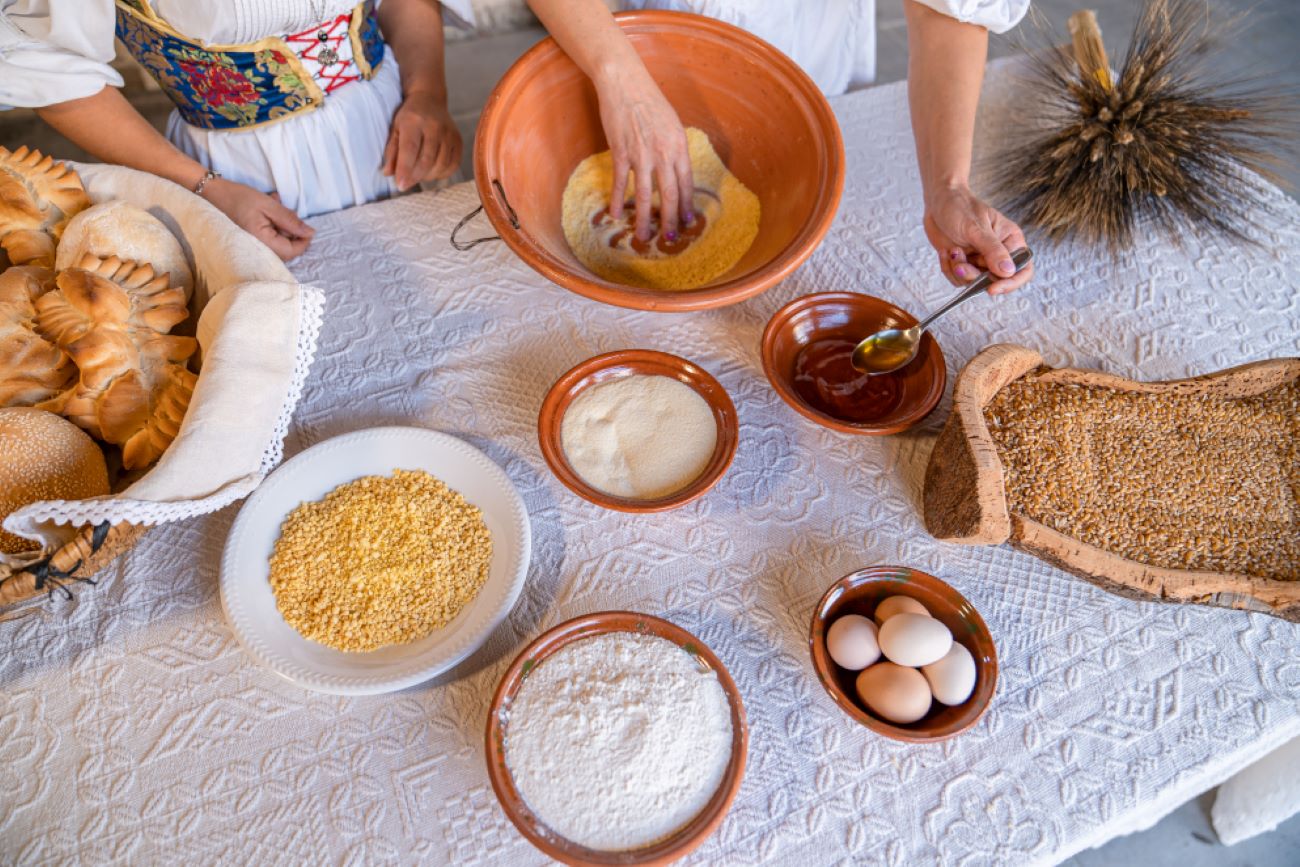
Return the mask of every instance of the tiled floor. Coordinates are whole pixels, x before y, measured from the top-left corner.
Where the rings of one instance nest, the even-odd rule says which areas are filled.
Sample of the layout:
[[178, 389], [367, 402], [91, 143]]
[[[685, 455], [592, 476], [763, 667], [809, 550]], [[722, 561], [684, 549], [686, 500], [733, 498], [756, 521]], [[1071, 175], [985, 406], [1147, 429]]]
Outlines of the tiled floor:
[[[1182, 807], [1149, 830], [1113, 841], [1101, 848], [1083, 853], [1067, 863], [1081, 867], [1134, 864], [1197, 867], [1220, 865], [1263, 867], [1300, 864], [1300, 815], [1272, 832], [1229, 848], [1219, 845], [1207, 817], [1214, 795], [1208, 793]], [[1300, 10], [1295, 0], [1219, 0], [1208, 7], [1217, 22], [1251, 9], [1244, 32], [1227, 44], [1220, 61], [1228, 68], [1245, 72], [1265, 73], [1300, 94]], [[448, 45], [448, 74], [452, 111], [467, 145], [462, 171], [470, 177], [470, 147], [480, 110], [497, 79], [520, 54], [545, 35], [537, 28]], [[906, 77], [906, 36], [902, 13], [902, 0], [878, 0], [878, 81], [883, 84]], [[27, 114], [0, 114], [0, 145], [32, 144], [60, 156], [83, 159], [85, 155]], [[1140, 5], [1136, 0], [1092, 0], [1087, 5], [1097, 11], [1113, 62], [1120, 57]], [[1036, 11], [1052, 22], [1064, 41], [1064, 21], [1073, 10], [1084, 5], [1080, 0], [1035, 0]], [[998, 57], [1017, 54], [1027, 33], [1014, 33], [992, 39], [991, 56]], [[169, 110], [161, 94], [148, 95], [144, 111], [160, 129]], [[1294, 196], [1300, 188], [1300, 168], [1294, 158], [1282, 169]]]

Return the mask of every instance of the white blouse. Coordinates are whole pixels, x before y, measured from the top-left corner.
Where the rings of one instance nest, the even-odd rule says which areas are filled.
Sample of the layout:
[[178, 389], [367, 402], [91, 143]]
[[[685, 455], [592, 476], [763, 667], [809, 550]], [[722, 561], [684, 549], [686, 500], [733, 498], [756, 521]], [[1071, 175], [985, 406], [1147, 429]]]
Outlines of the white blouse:
[[[243, 130], [208, 130], [192, 126], [172, 112], [166, 134], [179, 149], [228, 178], [262, 190], [278, 192], [283, 202], [305, 217], [391, 196], [397, 189], [380, 171], [392, 115], [402, 100], [398, 65], [388, 50], [373, 79], [355, 81], [329, 94], [321, 108], [283, 121]], [[95, 94], [106, 86], [121, 87], [123, 80], [109, 64], [114, 56], [115, 14], [113, 0], [0, 0], [0, 108], [39, 107]], [[353, 8], [358, 0], [153, 0], [153, 9], [177, 31], [206, 44], [244, 44], [272, 35], [299, 32]], [[471, 0], [443, 0], [450, 22], [472, 24]]]
[[[875, 0], [761, 0], [622, 0], [622, 7], [668, 9], [698, 13], [736, 25], [774, 45], [798, 63], [826, 95], [835, 95], [874, 82], [876, 63], [875, 26]], [[997, 34], [1013, 28], [1028, 11], [1030, 0], [917, 0], [935, 11], [964, 22], [980, 25]]]

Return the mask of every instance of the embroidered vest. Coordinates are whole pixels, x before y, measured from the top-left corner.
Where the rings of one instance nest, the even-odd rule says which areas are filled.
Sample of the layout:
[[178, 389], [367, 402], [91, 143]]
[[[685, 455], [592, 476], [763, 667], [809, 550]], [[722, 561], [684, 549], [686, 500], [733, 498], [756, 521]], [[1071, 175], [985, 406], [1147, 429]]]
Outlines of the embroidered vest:
[[314, 110], [333, 91], [360, 78], [370, 79], [384, 57], [384, 45], [371, 0], [300, 33], [271, 36], [243, 45], [207, 45], [178, 33], [153, 10], [149, 0], [116, 0], [116, 33], [135, 59], [157, 80], [184, 120], [194, 126], [214, 130], [250, 128]]

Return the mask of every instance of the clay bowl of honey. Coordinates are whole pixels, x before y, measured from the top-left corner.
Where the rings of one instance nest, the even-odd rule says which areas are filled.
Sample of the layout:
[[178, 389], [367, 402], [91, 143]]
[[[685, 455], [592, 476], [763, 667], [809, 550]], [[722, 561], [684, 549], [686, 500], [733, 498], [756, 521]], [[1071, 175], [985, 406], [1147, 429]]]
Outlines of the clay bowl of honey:
[[843, 188], [845, 173], [843, 143], [835, 115], [812, 79], [775, 47], [740, 29], [712, 18], [670, 11], [628, 11], [614, 17], [685, 126], [705, 131], [725, 166], [758, 197], [761, 211], [757, 237], [733, 268], [701, 288], [677, 291], [640, 288], [607, 281], [588, 270], [571, 251], [563, 231], [561, 202], [566, 183], [578, 163], [607, 149], [594, 85], [550, 37], [525, 53], [502, 77], [484, 107], [474, 142], [474, 175], [483, 208], [498, 236], [530, 267], [552, 282], [583, 296], [622, 307], [662, 311], [688, 311], [730, 305], [763, 292], [793, 272], [817, 247], [833, 220]]
[[[485, 752], [489, 780], [506, 815], [519, 831], [548, 857], [568, 865], [663, 865], [678, 860], [697, 848], [720, 826], [739, 790], [747, 759], [748, 729], [743, 703], [737, 686], [719, 658], [694, 635], [669, 621], [642, 613], [627, 611], [607, 611], [583, 615], [561, 623], [544, 633], [522, 650], [502, 677], [491, 702], [485, 734]], [[506, 757], [511, 705], [528, 673], [569, 643], [613, 632], [627, 632], [654, 636], [671, 641], [693, 656], [700, 666], [714, 671], [731, 708], [732, 734], [731, 755], [724, 778], [708, 804], [694, 819], [665, 839], [637, 850], [603, 851], [584, 847], [555, 833], [533, 813], [515, 785]]]
[[[539, 444], [544, 458], [556, 478], [576, 495], [605, 508], [626, 513], [647, 513], [671, 510], [701, 497], [721, 479], [731, 465], [739, 439], [738, 417], [733, 403], [722, 385], [704, 369], [681, 357], [658, 351], [633, 349], [610, 352], [587, 359], [563, 374], [553, 385], [545, 397], [539, 413], [538, 426]], [[565, 413], [583, 392], [593, 387], [636, 375], [669, 377], [689, 387], [706, 402], [716, 425], [716, 439], [712, 455], [694, 480], [669, 495], [653, 499], [635, 499], [613, 495], [591, 485], [574, 468], [565, 453], [562, 430]]]
[[857, 371], [850, 362], [854, 346], [863, 338], [886, 328], [908, 328], [917, 323], [915, 317], [891, 303], [872, 296], [845, 292], [804, 295], [783, 306], [769, 321], [762, 339], [763, 368], [773, 388], [794, 410], [817, 423], [837, 431], [865, 435], [887, 435], [902, 432], [924, 419], [939, 402], [946, 384], [946, 362], [932, 334], [924, 334], [916, 357], [906, 366], [891, 373], [872, 376]]
[[[881, 735], [904, 742], [925, 743], [946, 740], [972, 728], [986, 712], [996, 689], [998, 666], [996, 648], [988, 628], [978, 612], [955, 588], [938, 578], [918, 570], [899, 566], [867, 567], [842, 577], [830, 586], [813, 611], [809, 640], [813, 667], [823, 687], [835, 703], [852, 719]], [[871, 712], [858, 697], [855, 683], [859, 672], [841, 668], [830, 658], [826, 638], [830, 626], [839, 618], [853, 613], [870, 619], [879, 603], [893, 596], [907, 596], [921, 603], [931, 616], [945, 625], [954, 639], [968, 650], [975, 661], [975, 684], [969, 697], [959, 705], [947, 706], [933, 700], [929, 712], [919, 720], [905, 724], [893, 723]]]

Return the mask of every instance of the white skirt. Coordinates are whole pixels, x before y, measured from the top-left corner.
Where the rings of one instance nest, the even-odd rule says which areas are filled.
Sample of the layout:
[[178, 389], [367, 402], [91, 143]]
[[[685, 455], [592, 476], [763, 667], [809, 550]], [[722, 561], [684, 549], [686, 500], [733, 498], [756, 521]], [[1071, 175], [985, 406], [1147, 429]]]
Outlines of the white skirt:
[[353, 82], [326, 96], [323, 106], [302, 115], [246, 130], [208, 130], [189, 125], [174, 111], [169, 120], [166, 136], [183, 152], [224, 177], [266, 192], [276, 191], [283, 203], [304, 218], [388, 197], [398, 192], [393, 180], [382, 175], [382, 160], [392, 118], [402, 99], [399, 70], [390, 50], [386, 49], [384, 59], [372, 79]]

